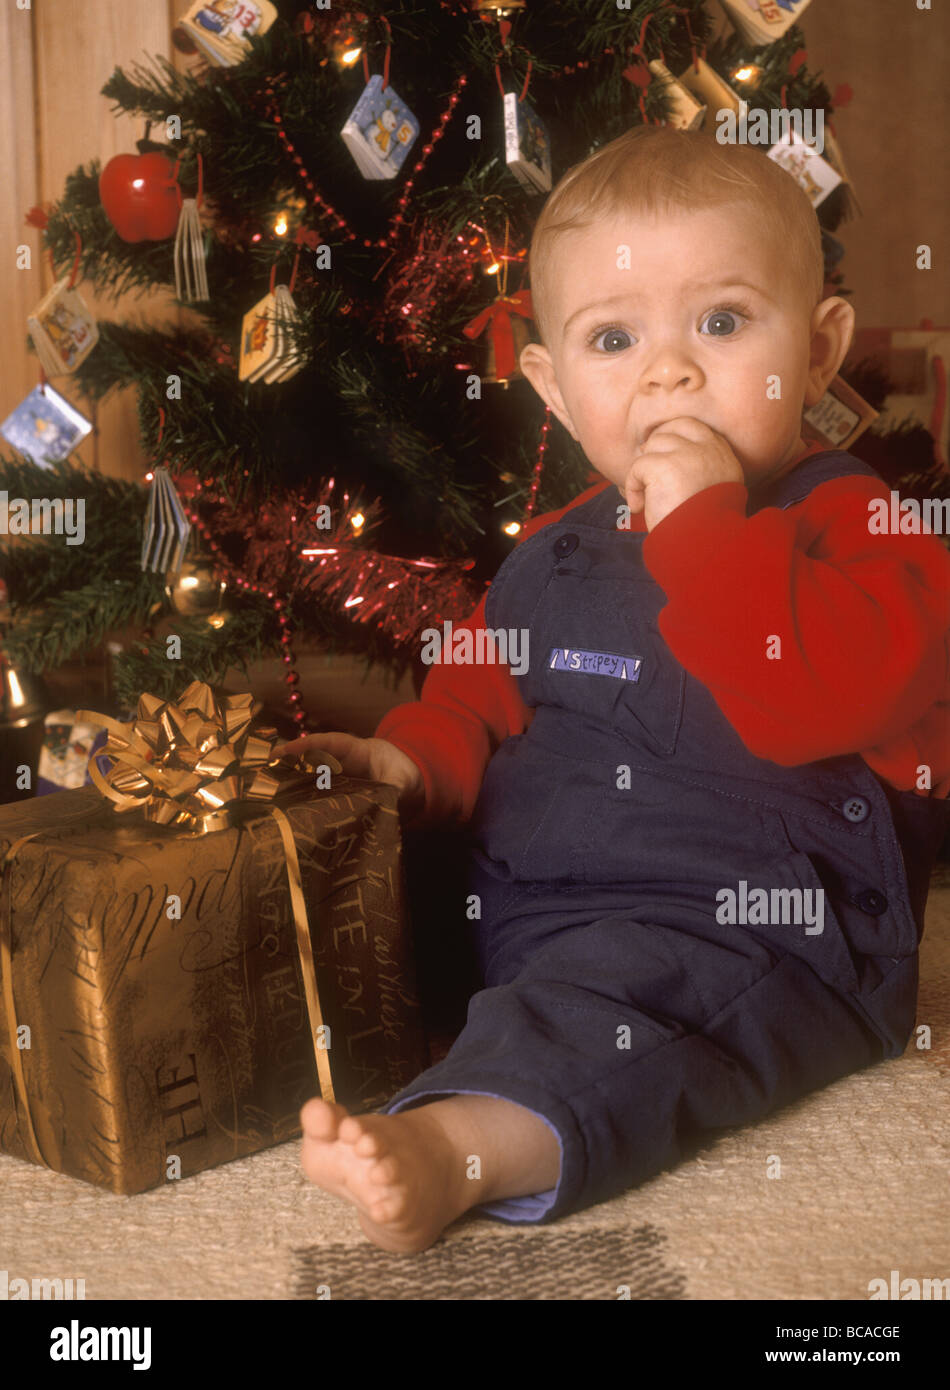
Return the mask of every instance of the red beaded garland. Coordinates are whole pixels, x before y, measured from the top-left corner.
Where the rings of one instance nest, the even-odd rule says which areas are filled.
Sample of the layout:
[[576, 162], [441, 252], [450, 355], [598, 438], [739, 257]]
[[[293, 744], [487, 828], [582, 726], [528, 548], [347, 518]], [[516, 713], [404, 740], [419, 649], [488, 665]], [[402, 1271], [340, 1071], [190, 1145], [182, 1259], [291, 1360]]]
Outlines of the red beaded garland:
[[551, 413], [550, 408], [546, 407], [544, 422], [542, 426], [537, 458], [533, 471], [529, 499], [522, 517], [522, 526], [529, 520], [533, 513], [544, 463], [544, 455], [547, 449], [547, 437], [550, 429]]
[[[318, 193], [314, 182], [292, 143], [283, 128], [283, 119], [277, 108], [277, 92], [273, 81], [267, 81], [263, 87], [268, 99], [269, 113], [282, 143], [289, 154], [312, 198], [313, 205], [320, 208], [326, 216], [331, 218], [348, 241], [358, 240], [357, 235], [348, 224]], [[433, 151], [435, 142], [444, 134], [444, 127], [450, 118], [459, 99], [459, 93], [467, 84], [468, 78], [463, 74], [457, 79], [455, 89], [449, 99], [447, 108], [440, 117], [440, 126], [433, 129], [429, 143], [423, 146], [423, 158], [414, 165], [414, 174], [421, 172], [427, 159]], [[416, 180], [412, 177], [406, 180], [402, 197], [398, 201], [398, 209], [391, 220], [387, 235], [374, 244], [380, 249], [389, 249], [397, 236], [405, 220], [403, 211], [408, 205], [408, 196]], [[374, 243], [368, 239], [364, 239], [363, 245], [370, 250]]]
[[[226, 561], [218, 559], [217, 563], [237, 589], [263, 594], [271, 604], [281, 630], [279, 641], [284, 650], [281, 659], [285, 667], [296, 664], [296, 655], [291, 646], [292, 638], [288, 629], [289, 620], [283, 610], [284, 604], [271, 588], [265, 591], [235, 572]], [[217, 556], [221, 549], [210, 536], [209, 528], [195, 511], [185, 510], [189, 520], [206, 539], [210, 548]], [[308, 718], [299, 693], [292, 690], [288, 700], [296, 693], [296, 699], [292, 704], [291, 712], [300, 732], [304, 731]], [[216, 496], [209, 492], [210, 485], [205, 484], [206, 494], [213, 503], [226, 504], [228, 500], [222, 493]], [[296, 672], [287, 672], [284, 680], [295, 677], [291, 684], [296, 685], [300, 678]], [[198, 480], [195, 491], [202, 490], [202, 482]], [[248, 470], [244, 470], [244, 475], [248, 476]]]

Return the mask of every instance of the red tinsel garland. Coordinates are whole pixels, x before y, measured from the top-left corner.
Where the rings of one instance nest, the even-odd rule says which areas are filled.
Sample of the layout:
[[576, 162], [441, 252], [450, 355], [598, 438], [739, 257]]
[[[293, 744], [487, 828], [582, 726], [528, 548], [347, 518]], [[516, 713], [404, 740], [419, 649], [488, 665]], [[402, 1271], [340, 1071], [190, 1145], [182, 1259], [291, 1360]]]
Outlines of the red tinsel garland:
[[474, 566], [474, 560], [452, 561], [425, 558], [413, 559], [368, 553], [354, 545], [313, 548], [313, 570], [302, 579], [301, 589], [324, 600], [337, 599], [340, 609], [356, 623], [365, 624], [371, 621], [395, 643], [417, 652], [423, 630], [447, 621], [460, 622], [468, 618], [481, 597], [465, 573]]
[[[215, 563], [239, 589], [280, 593], [285, 606], [294, 606], [298, 629], [302, 609], [315, 599], [328, 604], [336, 599], [336, 608], [355, 624], [373, 623], [395, 645], [417, 650], [416, 639], [425, 628], [449, 620], [459, 623], [469, 616], [480, 599], [479, 589], [466, 575], [474, 566], [474, 559], [452, 560], [390, 556], [371, 550], [371, 538], [383, 519], [379, 500], [364, 504], [345, 493], [341, 502], [335, 495], [335, 479], [324, 480], [315, 499], [299, 496], [268, 503], [248, 513], [189, 473], [173, 477], [183, 502], [201, 502], [204, 514], [200, 519], [189, 508], [189, 515], [210, 543]], [[239, 574], [224, 559], [220, 543], [227, 535], [240, 536], [246, 546]], [[325, 506], [332, 524], [324, 529], [318, 526]]]

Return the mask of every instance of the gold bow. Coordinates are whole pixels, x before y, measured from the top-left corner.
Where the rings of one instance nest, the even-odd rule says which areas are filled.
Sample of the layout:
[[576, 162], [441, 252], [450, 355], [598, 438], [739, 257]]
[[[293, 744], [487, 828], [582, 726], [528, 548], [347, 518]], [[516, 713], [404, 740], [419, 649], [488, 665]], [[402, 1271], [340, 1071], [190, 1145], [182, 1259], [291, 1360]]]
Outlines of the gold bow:
[[[299, 757], [294, 768], [278, 766], [272, 750], [279, 737], [275, 728], [259, 728], [251, 733], [251, 723], [263, 705], [249, 693], [219, 698], [208, 684], [195, 680], [182, 693], [177, 702], [165, 702], [147, 692], [140, 695], [136, 719], [126, 725], [96, 711], [78, 710], [75, 719], [97, 723], [109, 730], [106, 744], [89, 758], [88, 771], [95, 785], [122, 812], [143, 807], [147, 821], [179, 827], [186, 832], [201, 834], [228, 828], [240, 803], [270, 803], [278, 794], [308, 786], [315, 767]], [[340, 763], [328, 754], [321, 754], [321, 760], [334, 774], [343, 772]], [[113, 758], [114, 765], [104, 777], [96, 761], [104, 755]]]

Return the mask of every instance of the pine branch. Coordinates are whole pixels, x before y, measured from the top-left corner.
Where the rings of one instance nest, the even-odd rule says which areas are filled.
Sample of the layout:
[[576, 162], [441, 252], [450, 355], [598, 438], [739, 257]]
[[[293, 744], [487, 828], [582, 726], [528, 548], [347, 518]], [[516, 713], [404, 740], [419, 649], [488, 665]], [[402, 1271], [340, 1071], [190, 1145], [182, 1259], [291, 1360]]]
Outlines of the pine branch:
[[81, 545], [68, 544], [60, 534], [33, 534], [28, 537], [12, 536], [0, 546], [0, 570], [7, 585], [11, 603], [16, 607], [29, 608], [68, 590], [81, 565], [83, 578], [134, 578], [140, 562], [141, 527], [146, 501], [144, 490], [134, 483], [74, 467], [67, 460], [48, 467], [0, 457], [0, 487], [7, 492], [9, 508], [18, 499], [72, 499], [75, 510], [82, 500], [84, 537]]
[[4, 647], [13, 661], [32, 671], [55, 669], [73, 656], [98, 646], [109, 632], [130, 625], [143, 626], [161, 591], [154, 575], [146, 573], [137, 582], [98, 576], [87, 584], [62, 594], [46, 596], [40, 609], [14, 610], [14, 623], [4, 636]]
[[[131, 643], [115, 660], [113, 670], [116, 696], [127, 708], [134, 709], [141, 694], [146, 691], [164, 699], [174, 699], [192, 681], [199, 680], [214, 685], [221, 685], [229, 669], [236, 666], [247, 676], [247, 662], [260, 660], [275, 641], [276, 628], [272, 612], [258, 601], [243, 603], [230, 609], [223, 627], [214, 629], [204, 619], [170, 615], [163, 623], [162, 637]], [[171, 633], [181, 638], [181, 658], [168, 659], [166, 638]], [[270, 641], [265, 640], [269, 630]]]

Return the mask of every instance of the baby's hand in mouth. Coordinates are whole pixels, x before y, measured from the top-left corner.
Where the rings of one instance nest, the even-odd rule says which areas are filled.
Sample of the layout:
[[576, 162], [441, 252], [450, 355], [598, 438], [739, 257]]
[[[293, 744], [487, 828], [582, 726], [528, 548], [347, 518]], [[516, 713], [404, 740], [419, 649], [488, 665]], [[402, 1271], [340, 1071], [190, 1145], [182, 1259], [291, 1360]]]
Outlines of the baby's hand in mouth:
[[689, 497], [719, 482], [745, 482], [742, 467], [725, 437], [694, 417], [681, 416], [655, 427], [644, 442], [635, 448], [633, 461], [624, 482], [625, 497], [632, 513], [643, 512], [648, 532]]

